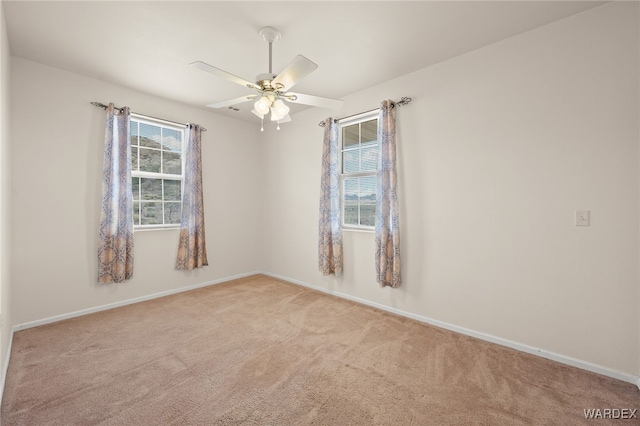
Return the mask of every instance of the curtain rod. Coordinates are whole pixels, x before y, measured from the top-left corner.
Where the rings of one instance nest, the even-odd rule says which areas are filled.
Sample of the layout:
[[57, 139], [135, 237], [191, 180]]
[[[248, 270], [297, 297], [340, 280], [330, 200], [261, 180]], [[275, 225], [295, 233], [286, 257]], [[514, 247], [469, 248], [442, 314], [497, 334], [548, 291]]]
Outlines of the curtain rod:
[[[412, 101], [412, 98], [408, 97], [402, 97], [400, 101], [393, 101], [392, 107], [398, 106], [398, 107], [407, 105], [408, 104]], [[379, 109], [380, 108], [377, 108], [372, 110], [355, 114], [338, 119], [334, 119], [334, 122], [337, 122], [343, 120], [360, 115], [361, 115], [373, 112]], [[325, 122], [323, 121], [317, 124], [321, 127], [325, 127]]]
[[[146, 115], [142, 114], [138, 114], [139, 115], [147, 117], [161, 121], [163, 121], [177, 125], [181, 126], [185, 126], [185, 124], [184, 123], [180, 123], [173, 121], [159, 118]], [[99, 102], [91, 102], [91, 105], [102, 108], [106, 110], [109, 106]], [[201, 127], [201, 131], [207, 131], [207, 129], [203, 127]], [[122, 108], [114, 107], [115, 109], [122, 110]], [[137, 114], [137, 113], [134, 112], [134, 114]]]

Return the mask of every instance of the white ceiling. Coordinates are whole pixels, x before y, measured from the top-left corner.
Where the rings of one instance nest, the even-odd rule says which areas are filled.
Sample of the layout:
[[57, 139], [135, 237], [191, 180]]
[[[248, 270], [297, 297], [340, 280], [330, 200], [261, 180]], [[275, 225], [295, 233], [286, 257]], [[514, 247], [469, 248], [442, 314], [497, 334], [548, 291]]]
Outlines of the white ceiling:
[[[282, 39], [274, 45], [273, 72], [278, 73], [297, 54], [302, 54], [318, 64], [319, 68], [295, 87], [296, 92], [338, 98], [464, 53], [597, 6], [605, 2], [587, 1], [414, 1], [299, 2], [145, 1], [140, 2], [116, 1], [3, 1], [11, 55], [20, 57], [196, 106], [250, 94], [250, 90], [188, 66], [195, 60], [204, 61], [250, 81], [258, 74], [268, 72], [268, 44], [258, 36], [259, 28], [272, 25], [282, 32]], [[242, 111], [216, 110], [224, 114], [249, 121], [257, 120], [250, 112], [251, 102], [239, 106]]]

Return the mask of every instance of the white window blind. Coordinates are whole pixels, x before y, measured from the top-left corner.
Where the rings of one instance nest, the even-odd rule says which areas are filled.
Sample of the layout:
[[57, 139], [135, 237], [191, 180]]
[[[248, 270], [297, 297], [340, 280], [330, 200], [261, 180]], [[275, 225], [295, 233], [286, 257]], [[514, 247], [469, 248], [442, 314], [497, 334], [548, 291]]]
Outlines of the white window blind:
[[341, 133], [341, 161], [343, 205], [343, 224], [345, 228], [351, 228], [374, 229], [375, 223], [377, 166], [378, 158], [378, 112], [374, 111], [358, 118], [345, 123], [340, 123]]

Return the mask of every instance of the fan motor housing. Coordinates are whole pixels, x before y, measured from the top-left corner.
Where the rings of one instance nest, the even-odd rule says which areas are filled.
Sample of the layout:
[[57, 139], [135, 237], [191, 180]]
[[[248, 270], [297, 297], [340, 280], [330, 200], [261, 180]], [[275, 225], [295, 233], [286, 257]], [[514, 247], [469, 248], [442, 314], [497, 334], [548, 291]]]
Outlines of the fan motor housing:
[[266, 89], [267, 88], [272, 88], [271, 83], [272, 80], [276, 78], [277, 74], [267, 73], [263, 73], [256, 76], [256, 84], [261, 87]]

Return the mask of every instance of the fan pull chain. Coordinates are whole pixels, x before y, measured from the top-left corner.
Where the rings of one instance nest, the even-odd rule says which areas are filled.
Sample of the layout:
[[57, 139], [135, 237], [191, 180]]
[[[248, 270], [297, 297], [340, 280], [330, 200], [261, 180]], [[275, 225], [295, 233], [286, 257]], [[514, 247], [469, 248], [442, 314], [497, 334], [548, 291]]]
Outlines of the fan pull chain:
[[264, 125], [263, 127], [264, 119], [265, 118], [261, 118], [261, 132], [265, 131], [264, 130]]
[[277, 128], [275, 129], [280, 130], [280, 124], [281, 123], [277, 122]]

